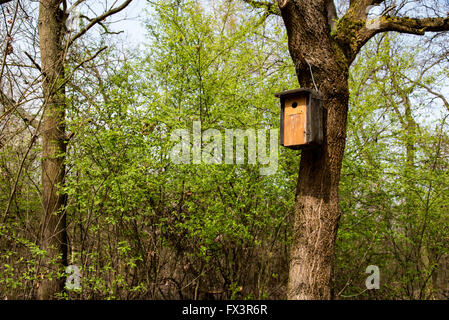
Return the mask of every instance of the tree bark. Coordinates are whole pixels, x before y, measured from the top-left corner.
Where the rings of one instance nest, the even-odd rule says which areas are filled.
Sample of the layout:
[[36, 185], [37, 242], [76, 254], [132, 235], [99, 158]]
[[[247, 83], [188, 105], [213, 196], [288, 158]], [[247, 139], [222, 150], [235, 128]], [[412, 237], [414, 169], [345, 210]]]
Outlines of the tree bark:
[[[65, 168], [64, 164], [66, 151], [65, 130], [65, 110], [66, 106], [64, 82], [64, 54], [63, 41], [65, 30], [65, 19], [63, 10], [59, 8], [61, 0], [40, 0], [38, 27], [42, 65], [44, 101], [44, 107], [42, 137], [43, 148], [42, 153], [42, 214], [41, 247], [49, 253], [44, 260], [46, 272], [64, 272], [63, 267], [67, 265], [67, 242], [66, 219], [64, 208], [65, 198], [61, 191], [65, 178]], [[43, 279], [39, 285], [37, 293], [37, 299], [53, 299], [56, 293], [61, 292], [64, 288], [64, 280], [53, 275], [51, 281], [44, 272]]]
[[314, 80], [322, 97], [325, 110], [325, 127], [324, 142], [320, 147], [302, 151], [295, 203], [295, 219], [291, 252], [287, 299], [330, 299], [334, 254], [334, 247], [340, 216], [338, 205], [338, 186], [345, 145], [347, 112], [349, 95], [348, 82], [349, 64], [340, 46], [331, 37], [326, 0], [309, 2], [296, 0], [288, 2], [281, 10], [282, 16], [287, 29], [289, 50], [296, 67], [297, 76], [301, 87], [314, 88]]

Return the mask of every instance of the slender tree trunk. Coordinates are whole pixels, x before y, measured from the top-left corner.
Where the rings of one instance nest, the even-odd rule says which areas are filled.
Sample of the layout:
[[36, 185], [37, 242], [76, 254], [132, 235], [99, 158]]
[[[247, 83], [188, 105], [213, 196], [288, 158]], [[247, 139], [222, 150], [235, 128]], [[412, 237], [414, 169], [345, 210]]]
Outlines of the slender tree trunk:
[[[44, 261], [47, 272], [57, 272], [67, 265], [67, 243], [66, 220], [64, 209], [65, 197], [59, 190], [64, 183], [65, 173], [64, 163], [66, 150], [65, 131], [65, 91], [63, 83], [64, 75], [64, 51], [62, 46], [65, 29], [65, 20], [63, 12], [59, 7], [61, 0], [40, 0], [38, 25], [40, 44], [43, 77], [44, 109], [42, 135], [42, 199], [42, 249], [46, 250], [48, 255]], [[64, 287], [64, 279], [57, 279], [55, 273], [49, 281], [44, 273], [44, 278], [39, 286], [37, 294], [38, 299], [52, 299], [56, 293], [61, 292]]]
[[326, 110], [325, 121], [325, 141], [320, 147], [302, 151], [295, 203], [295, 220], [291, 252], [288, 291], [288, 299], [330, 299], [334, 256], [334, 247], [340, 216], [338, 205], [338, 186], [345, 145], [347, 112], [349, 95], [348, 82], [349, 63], [341, 49], [330, 37], [327, 9], [324, 1], [313, 4], [303, 1], [290, 1], [281, 11], [287, 30], [289, 42], [289, 50], [296, 67], [297, 76], [301, 87], [314, 88], [314, 80], [323, 99], [323, 105]]

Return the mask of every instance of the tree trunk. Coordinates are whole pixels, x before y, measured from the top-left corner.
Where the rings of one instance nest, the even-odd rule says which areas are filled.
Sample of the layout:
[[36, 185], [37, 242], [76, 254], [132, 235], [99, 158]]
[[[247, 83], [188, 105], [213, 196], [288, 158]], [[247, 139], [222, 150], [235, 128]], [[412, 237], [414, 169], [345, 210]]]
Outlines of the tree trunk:
[[46, 250], [48, 254], [44, 261], [47, 273], [53, 272], [52, 280], [47, 279], [47, 274], [43, 274], [43, 280], [38, 286], [37, 299], [53, 299], [56, 293], [61, 292], [64, 287], [64, 279], [57, 279], [55, 272], [63, 271], [63, 267], [67, 265], [67, 243], [66, 218], [64, 210], [65, 197], [59, 190], [64, 183], [65, 171], [64, 163], [66, 150], [65, 131], [65, 89], [63, 84], [64, 78], [64, 50], [62, 46], [65, 29], [65, 19], [63, 11], [59, 8], [60, 0], [40, 0], [38, 25], [43, 77], [44, 107], [42, 137], [43, 146], [42, 155], [42, 237], [41, 241], [42, 249]]
[[334, 247], [340, 216], [338, 205], [338, 186], [345, 145], [347, 115], [349, 94], [348, 83], [349, 63], [342, 49], [330, 36], [326, 0], [312, 2], [296, 0], [287, 2], [280, 10], [287, 30], [290, 54], [295, 64], [300, 87], [314, 88], [314, 80], [323, 99], [323, 105], [325, 109], [325, 136], [323, 144], [317, 148], [302, 151], [295, 203], [295, 220], [291, 253], [287, 299], [330, 299], [334, 256]]

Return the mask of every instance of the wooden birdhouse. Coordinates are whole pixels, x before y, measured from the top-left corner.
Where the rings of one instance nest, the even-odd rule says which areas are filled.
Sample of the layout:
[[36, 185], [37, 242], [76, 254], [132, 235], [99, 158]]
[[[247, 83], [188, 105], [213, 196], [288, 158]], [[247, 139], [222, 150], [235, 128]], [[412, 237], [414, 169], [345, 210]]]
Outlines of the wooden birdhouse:
[[280, 99], [281, 104], [280, 133], [281, 145], [293, 149], [300, 149], [308, 147], [312, 147], [321, 144], [323, 140], [323, 115], [322, 100], [320, 96], [316, 91], [309, 89], [295, 89], [281, 92], [274, 95]]

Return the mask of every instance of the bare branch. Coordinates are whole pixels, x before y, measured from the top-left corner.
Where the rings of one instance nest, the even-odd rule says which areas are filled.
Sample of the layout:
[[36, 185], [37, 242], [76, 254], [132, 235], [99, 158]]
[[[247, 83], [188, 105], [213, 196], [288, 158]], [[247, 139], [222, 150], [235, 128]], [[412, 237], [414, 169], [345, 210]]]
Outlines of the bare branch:
[[83, 2], [85, 1], [83, 0], [78, 0], [68, 9], [67, 13], [69, 14], [79, 5]]
[[[98, 22], [98, 23], [104, 30], [106, 34], [119, 34], [124, 32], [125, 31], [120, 31], [116, 32], [110, 31], [107, 27], [103, 22]], [[79, 17], [82, 18], [89, 20], [87, 21], [91, 21], [94, 20], [86, 16], [82, 15]]]
[[39, 121], [35, 119], [36, 117], [31, 115], [21, 107], [12, 99], [7, 96], [2, 92], [0, 90], [0, 101], [3, 105], [8, 107], [0, 117], [0, 120], [6, 116], [6, 115], [15, 111], [16, 111], [19, 116], [27, 123], [37, 130], [39, 130]]
[[424, 82], [421, 81], [421, 77], [417, 80], [413, 80], [401, 73], [402, 78], [403, 77], [414, 84], [424, 89], [429, 93], [440, 99], [443, 103], [444, 105], [447, 109], [449, 112], [449, 102], [444, 95], [435, 91], [424, 83]]
[[69, 40], [68, 39], [67, 48], [71, 46], [73, 43], [75, 41], [83, 35], [94, 26], [108, 17], [121, 11], [127, 7], [131, 2], [133, 0], [126, 0], [123, 4], [115, 8], [111, 9], [99, 16], [91, 20], [89, 24]]
[[58, 90], [68, 83], [73, 76], [76, 70], [83, 66], [86, 63], [95, 59], [100, 53], [108, 48], [109, 47], [105, 46], [100, 49], [92, 56], [84, 60], [74, 67], [70, 74], [66, 78], [60, 85], [56, 90]]
[[32, 57], [28, 52], [24, 51], [24, 53], [30, 60], [36, 68], [40, 71], [41, 71], [41, 67], [40, 66]]
[[25, 162], [28, 156], [28, 155], [37, 139], [37, 135], [35, 133], [31, 138], [31, 140], [26, 152], [21, 162], [15, 181], [12, 189], [10, 195], [8, 202], [7, 207], [3, 215], [3, 218], [2, 222], [5, 223], [9, 213], [14, 196], [16, 192], [19, 181], [21, 174], [22, 171], [25, 165]]

